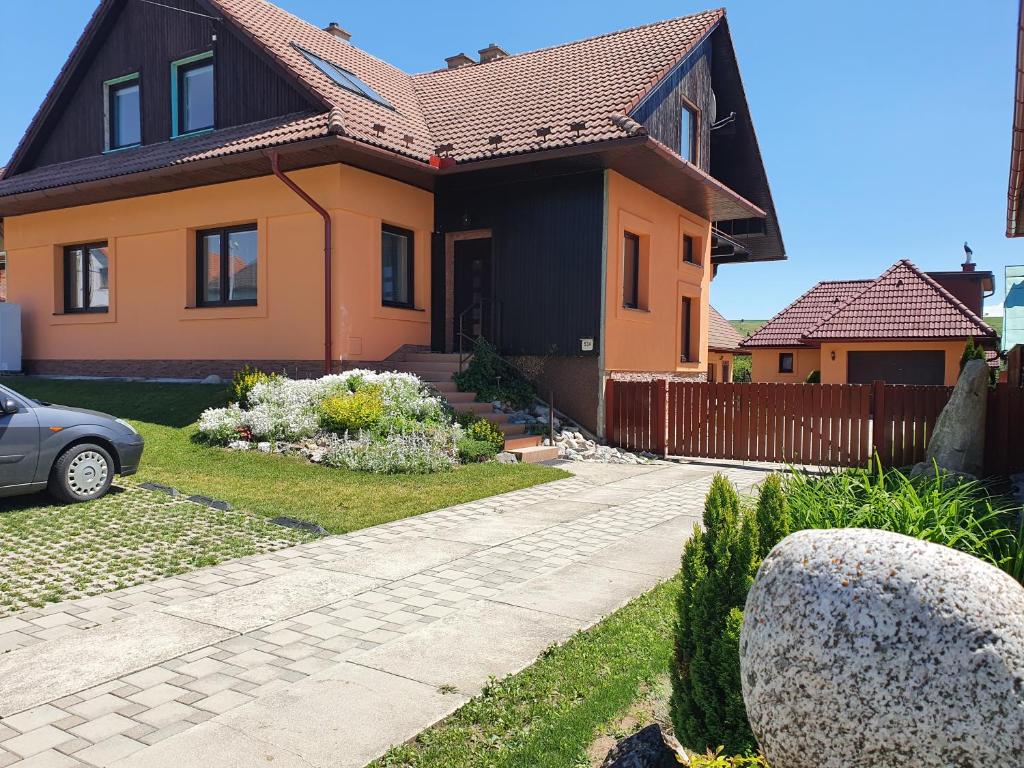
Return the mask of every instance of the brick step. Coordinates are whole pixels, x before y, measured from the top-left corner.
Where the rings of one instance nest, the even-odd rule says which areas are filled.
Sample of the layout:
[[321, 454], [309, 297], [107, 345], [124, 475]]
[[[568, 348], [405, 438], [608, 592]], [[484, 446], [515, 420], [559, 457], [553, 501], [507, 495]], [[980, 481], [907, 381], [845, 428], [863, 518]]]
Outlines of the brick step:
[[[457, 365], [459, 362], [459, 353], [411, 352], [405, 352], [400, 359], [396, 357], [396, 362], [417, 363], [423, 362], [428, 363], [438, 362], [445, 363], [453, 363]], [[469, 362], [467, 358], [464, 362]]]
[[456, 385], [454, 381], [448, 380], [449, 381], [427, 382], [430, 386], [437, 390], [442, 396], [446, 397], [450, 394], [471, 394], [475, 399], [475, 393], [459, 393]]
[[475, 402], [476, 394], [472, 392], [463, 392], [453, 391], [451, 392], [445, 392], [444, 395], [445, 399], [454, 407], [458, 404], [460, 405], [466, 403]]
[[[511, 424], [506, 422], [496, 424], [506, 436], [517, 435], [522, 435], [526, 433], [526, 425], [522, 423]], [[492, 421], [489, 417], [485, 417], [488, 421]]]
[[468, 411], [485, 417], [491, 415], [493, 412], [493, 407], [491, 403], [467, 402], [469, 403], [459, 403], [457, 410]]
[[387, 365], [393, 371], [412, 373], [416, 375], [423, 376], [439, 372], [451, 375], [459, 371], [459, 367], [457, 362], [394, 362]]
[[[558, 458], [559, 454], [557, 446], [551, 446], [538, 445], [534, 446], [512, 449], [510, 451], [520, 462], [533, 464], [553, 460]], [[509, 450], [507, 444], [505, 449]]]
[[509, 436], [505, 442], [505, 451], [514, 452], [519, 449], [536, 447], [541, 445], [543, 439], [539, 436]]

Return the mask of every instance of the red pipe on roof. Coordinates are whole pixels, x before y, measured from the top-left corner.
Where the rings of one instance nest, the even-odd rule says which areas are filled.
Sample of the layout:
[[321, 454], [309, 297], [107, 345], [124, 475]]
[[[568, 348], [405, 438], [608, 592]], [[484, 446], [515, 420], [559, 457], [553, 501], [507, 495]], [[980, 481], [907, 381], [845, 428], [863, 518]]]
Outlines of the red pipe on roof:
[[281, 171], [279, 161], [279, 154], [276, 150], [269, 153], [273, 174], [300, 197], [315, 211], [323, 218], [324, 224], [324, 363], [325, 375], [331, 374], [333, 365], [332, 339], [332, 221], [329, 212], [320, 205], [307, 193]]

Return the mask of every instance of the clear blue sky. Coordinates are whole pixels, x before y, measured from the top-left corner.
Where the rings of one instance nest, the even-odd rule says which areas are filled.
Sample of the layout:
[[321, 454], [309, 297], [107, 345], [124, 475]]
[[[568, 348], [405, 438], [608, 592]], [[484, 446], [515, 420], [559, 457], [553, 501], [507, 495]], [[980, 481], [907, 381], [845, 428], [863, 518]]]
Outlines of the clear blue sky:
[[[840, 2], [737, 0], [726, 7], [788, 253], [788, 262], [722, 267], [712, 290], [712, 301], [728, 318], [767, 318], [820, 279], [874, 277], [895, 260], [908, 257], [924, 269], [957, 269], [962, 259], [961, 242], [969, 240], [980, 267], [996, 271], [1000, 292], [1003, 265], [1024, 263], [1024, 243], [1003, 237], [1011, 120], [1017, 3], [1013, 0], [950, 3], [919, 0]], [[333, 20], [354, 33], [353, 43], [410, 72], [441, 67], [444, 57], [463, 50], [472, 53], [493, 41], [518, 52], [709, 8], [696, 0], [650, 0], [628, 3], [605, 0], [518, 0], [512, 3], [448, 0], [357, 3], [317, 0], [277, 0], [281, 6], [321, 26]], [[8, 158], [96, 4], [96, 0], [55, 0], [21, 3], [0, 1], [0, 158]]]

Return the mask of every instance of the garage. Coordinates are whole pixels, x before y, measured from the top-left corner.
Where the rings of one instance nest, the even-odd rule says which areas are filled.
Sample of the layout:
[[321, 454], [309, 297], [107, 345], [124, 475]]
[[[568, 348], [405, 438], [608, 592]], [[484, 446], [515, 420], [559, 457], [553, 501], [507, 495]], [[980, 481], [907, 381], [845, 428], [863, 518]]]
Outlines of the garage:
[[878, 379], [891, 384], [939, 385], [945, 384], [945, 351], [929, 351], [848, 352], [848, 383], [869, 384]]

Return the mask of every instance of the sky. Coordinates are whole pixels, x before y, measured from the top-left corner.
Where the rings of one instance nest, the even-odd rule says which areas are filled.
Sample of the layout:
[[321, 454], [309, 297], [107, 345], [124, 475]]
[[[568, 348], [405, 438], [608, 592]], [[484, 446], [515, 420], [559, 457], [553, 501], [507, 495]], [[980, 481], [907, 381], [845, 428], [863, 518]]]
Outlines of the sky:
[[[855, 2], [735, 0], [727, 5], [727, 13], [787, 252], [787, 261], [722, 266], [712, 288], [712, 303], [730, 319], [768, 319], [819, 280], [875, 277], [896, 261], [907, 257], [925, 270], [958, 270], [968, 240], [979, 268], [996, 272], [997, 292], [988, 305], [999, 303], [1004, 265], [1024, 263], [1024, 242], [1004, 238], [1014, 82], [1017, 0], [986, 0], [954, 3], [947, 0], [859, 0]], [[491, 3], [469, 0], [342, 2], [338, 0], [276, 0], [280, 6], [322, 27], [334, 20], [353, 33], [353, 43], [411, 73], [442, 67], [444, 58], [461, 51], [473, 54], [493, 41], [514, 53], [707, 9], [699, 0], [543, 0]], [[28, 3], [0, 0], [0, 165], [10, 156], [98, 1], [58, 0]]]

